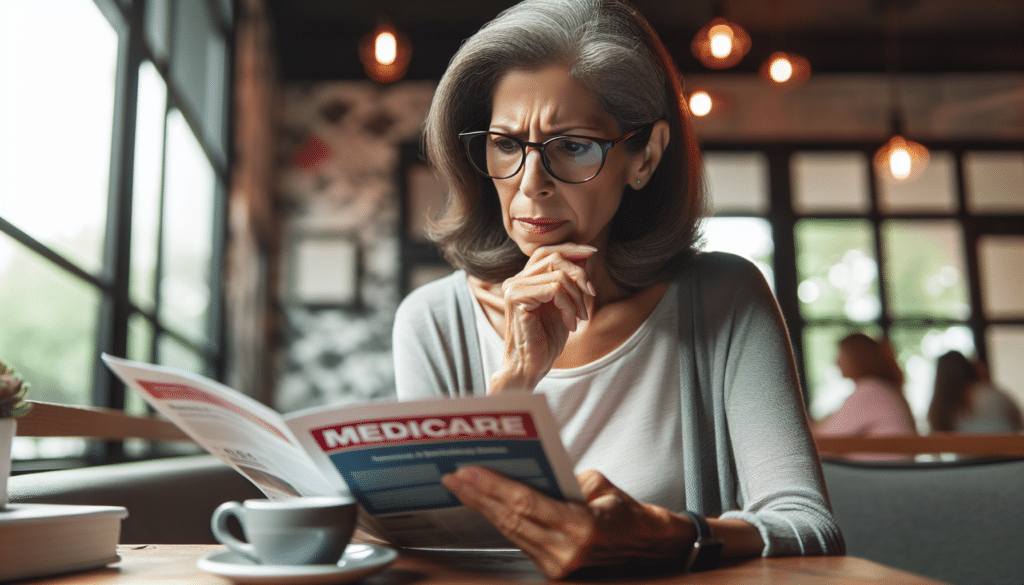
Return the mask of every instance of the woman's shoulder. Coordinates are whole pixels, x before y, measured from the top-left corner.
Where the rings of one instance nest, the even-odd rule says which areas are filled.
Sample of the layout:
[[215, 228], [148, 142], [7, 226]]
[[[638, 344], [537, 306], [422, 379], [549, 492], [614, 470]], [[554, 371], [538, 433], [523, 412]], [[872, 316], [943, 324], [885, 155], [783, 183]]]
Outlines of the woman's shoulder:
[[696, 265], [704, 270], [713, 271], [740, 271], [756, 269], [754, 262], [747, 258], [733, 253], [721, 251], [701, 251], [696, 256]]
[[752, 261], [746, 258], [732, 253], [714, 251], [699, 253], [691, 269], [676, 281], [683, 287], [692, 287], [705, 304], [712, 306], [721, 304], [727, 307], [736, 308], [737, 303], [741, 305], [758, 304], [769, 300], [774, 304], [774, 296], [762, 270]]
[[467, 277], [465, 272], [461, 270], [457, 270], [447, 275], [428, 282], [417, 287], [408, 293], [403, 302], [410, 301], [414, 302], [428, 300], [433, 298], [444, 297], [453, 294], [461, 284], [466, 283]]
[[704, 251], [697, 254], [696, 258], [691, 270], [682, 276], [682, 280], [690, 278], [699, 280], [704, 285], [723, 287], [735, 287], [738, 283], [747, 282], [752, 278], [764, 281], [764, 276], [760, 268], [750, 259], [732, 253], [717, 251]]
[[898, 392], [890, 382], [877, 377], [870, 376], [861, 378], [856, 381], [855, 392], [861, 395], [882, 396], [887, 396]]
[[440, 315], [458, 311], [459, 307], [468, 291], [468, 286], [465, 272], [461, 270], [422, 285], [413, 290], [401, 301], [396, 314], [396, 320], [401, 321], [411, 318], [422, 318], [428, 315]]
[[1016, 409], [1015, 403], [1008, 395], [998, 388], [986, 383], [978, 384], [971, 396], [971, 402], [972, 410], [979, 411], [998, 411]]

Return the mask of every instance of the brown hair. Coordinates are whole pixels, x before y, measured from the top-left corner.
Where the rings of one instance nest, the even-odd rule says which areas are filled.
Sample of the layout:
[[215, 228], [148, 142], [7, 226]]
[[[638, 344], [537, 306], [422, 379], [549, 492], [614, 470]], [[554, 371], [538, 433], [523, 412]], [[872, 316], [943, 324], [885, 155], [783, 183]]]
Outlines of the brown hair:
[[[705, 211], [700, 152], [690, 121], [678, 71], [654, 30], [636, 10], [622, 0], [526, 0], [502, 13], [463, 44], [440, 81], [424, 126], [424, 150], [434, 170], [449, 189], [446, 211], [432, 224], [431, 237], [451, 264], [488, 282], [499, 282], [521, 271], [528, 259], [504, 230], [499, 200], [492, 181], [475, 173], [458, 138], [458, 133], [489, 120], [493, 90], [502, 76], [512, 69], [536, 69], [551, 64], [566, 64], [572, 77], [590, 90], [624, 133], [664, 118], [670, 125], [670, 139], [657, 170], [641, 190], [625, 194], [612, 221], [606, 256], [609, 273], [621, 287], [636, 290], [675, 278], [691, 265], [700, 241], [699, 222]], [[623, 144], [634, 152], [643, 149], [651, 133], [644, 132]]]
[[933, 431], [955, 431], [954, 421], [969, 405], [969, 393], [971, 385], [979, 379], [978, 371], [968, 359], [957, 351], [950, 351], [940, 357], [937, 361], [933, 395], [927, 416], [929, 425]]
[[897, 391], [902, 393], [904, 381], [904, 375], [898, 364], [891, 344], [885, 339], [874, 339], [862, 333], [853, 333], [843, 338], [839, 343], [840, 350], [849, 358], [848, 362], [852, 370], [850, 377], [855, 380], [867, 377], [875, 377], [889, 382]]

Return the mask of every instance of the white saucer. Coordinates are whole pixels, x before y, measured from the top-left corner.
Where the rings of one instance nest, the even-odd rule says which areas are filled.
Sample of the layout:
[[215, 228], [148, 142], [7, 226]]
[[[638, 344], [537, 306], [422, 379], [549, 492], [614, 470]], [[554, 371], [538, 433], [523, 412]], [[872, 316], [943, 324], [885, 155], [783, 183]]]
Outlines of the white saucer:
[[398, 555], [394, 549], [374, 544], [350, 544], [337, 565], [261, 565], [233, 551], [225, 551], [208, 554], [197, 561], [197, 567], [205, 571], [225, 577], [237, 584], [254, 585], [270, 584], [279, 585], [334, 585], [354, 581], [384, 568], [394, 561]]

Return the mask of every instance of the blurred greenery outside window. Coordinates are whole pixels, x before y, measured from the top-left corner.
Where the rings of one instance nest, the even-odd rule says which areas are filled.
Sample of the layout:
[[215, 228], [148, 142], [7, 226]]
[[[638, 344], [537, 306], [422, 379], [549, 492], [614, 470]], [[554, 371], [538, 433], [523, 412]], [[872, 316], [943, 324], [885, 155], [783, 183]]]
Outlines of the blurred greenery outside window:
[[[1024, 150], [933, 150], [930, 164], [919, 178], [901, 184], [875, 175], [870, 164], [870, 146], [853, 149], [769, 146], [762, 152], [730, 148], [719, 152], [709, 145], [705, 154], [705, 176], [713, 215], [704, 223], [705, 249], [730, 251], [751, 259], [771, 276], [776, 272], [795, 274], [795, 281], [773, 281], [799, 356], [812, 416], [819, 419], [838, 408], [853, 389], [852, 382], [842, 378], [835, 363], [838, 340], [857, 330], [873, 336], [888, 335], [907, 380], [904, 390], [922, 428], [931, 397], [936, 357], [953, 349], [973, 358], [984, 343], [995, 383], [1007, 389], [1024, 408], [1024, 361], [1007, 357], [1020, 355], [1024, 334], [1024, 246]], [[792, 270], [780, 267], [774, 251], [790, 244], [794, 250]], [[775, 173], [788, 176], [788, 193], [769, 193]], [[981, 298], [972, 298], [972, 270], [976, 271]], [[976, 248], [966, 234], [997, 232], [979, 237]]]
[[[222, 245], [223, 200], [227, 174], [227, 46], [223, 31], [230, 30], [230, 4], [214, 0], [151, 0], [126, 4], [110, 0], [5, 0], [0, 3], [0, 141], [0, 356], [32, 383], [31, 400], [122, 409], [139, 415], [149, 412], [143, 401], [115, 385], [97, 358], [104, 351], [138, 360], [179, 365], [215, 377], [222, 367], [217, 319], [220, 294], [218, 271]], [[16, 438], [12, 453], [16, 461], [47, 459], [98, 462], [156, 454], [150, 445], [134, 441], [121, 446], [70, 438]], [[131, 206], [130, 225], [111, 211], [123, 206]], [[118, 301], [117, 290], [127, 291], [128, 302]], [[133, 46], [128, 38], [145, 39]], [[133, 168], [119, 163], [133, 159]]]

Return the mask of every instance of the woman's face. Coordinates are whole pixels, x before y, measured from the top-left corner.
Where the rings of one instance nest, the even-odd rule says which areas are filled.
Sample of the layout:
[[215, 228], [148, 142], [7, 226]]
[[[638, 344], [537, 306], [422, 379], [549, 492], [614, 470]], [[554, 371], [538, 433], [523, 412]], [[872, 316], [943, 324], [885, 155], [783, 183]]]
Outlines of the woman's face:
[[[568, 242], [592, 245], [602, 251], [607, 240], [611, 220], [618, 208], [625, 186], [630, 183], [643, 156], [638, 153], [628, 153], [621, 144], [610, 149], [603, 167], [596, 177], [587, 182], [576, 184], [562, 183], [548, 173], [536, 148], [528, 147], [523, 167], [510, 178], [493, 180], [502, 208], [504, 228], [525, 254], [531, 255], [538, 247]], [[489, 130], [515, 136], [521, 140], [540, 143], [554, 136], [575, 135], [611, 141], [621, 135], [614, 120], [604, 112], [592, 94], [569, 76], [566, 67], [550, 66], [535, 71], [513, 69], [499, 81], [495, 90]]]

